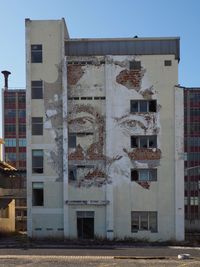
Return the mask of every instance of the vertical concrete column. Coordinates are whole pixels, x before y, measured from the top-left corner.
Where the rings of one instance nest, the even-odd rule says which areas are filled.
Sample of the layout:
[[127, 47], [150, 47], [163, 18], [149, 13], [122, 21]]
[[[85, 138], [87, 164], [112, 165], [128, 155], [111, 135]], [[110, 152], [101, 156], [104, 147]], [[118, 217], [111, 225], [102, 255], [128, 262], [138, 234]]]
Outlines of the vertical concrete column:
[[69, 237], [69, 208], [67, 204], [66, 205], [66, 201], [68, 201], [68, 134], [67, 115], [68, 106], [67, 103], [68, 99], [67, 92], [67, 61], [65, 56], [64, 59], [62, 63], [62, 74], [63, 94], [63, 198], [64, 196], [63, 203], [63, 219], [64, 231], [64, 235], [65, 237]]
[[[112, 65], [107, 63], [106, 64], [106, 59], [105, 62], [105, 81], [106, 101], [106, 156], [110, 155], [110, 153], [112, 150], [111, 143], [112, 135], [113, 133], [111, 128], [110, 127], [110, 121], [112, 118], [112, 104], [111, 106], [112, 100], [112, 96], [113, 92], [112, 87], [112, 78], [111, 80], [112, 74]], [[113, 192], [113, 180], [112, 183], [106, 185], [106, 199], [108, 203], [106, 207], [106, 237], [109, 239], [113, 239], [114, 235], [114, 223], [113, 219], [114, 217]], [[108, 174], [108, 170], [109, 166], [107, 164], [106, 169]]]
[[26, 159], [27, 165], [27, 216], [27, 233], [29, 237], [32, 237], [32, 180], [31, 157], [32, 159], [31, 150], [31, 129], [30, 125], [31, 115], [31, 55], [30, 46], [31, 44], [30, 39], [31, 21], [27, 18], [25, 22], [26, 30], [26, 133], [27, 147], [26, 145], [27, 151], [27, 161]]
[[175, 87], [175, 236], [177, 241], [181, 241], [184, 240], [185, 236], [184, 235], [185, 231], [184, 226], [184, 131], [183, 127], [184, 123], [183, 92], [182, 88]]

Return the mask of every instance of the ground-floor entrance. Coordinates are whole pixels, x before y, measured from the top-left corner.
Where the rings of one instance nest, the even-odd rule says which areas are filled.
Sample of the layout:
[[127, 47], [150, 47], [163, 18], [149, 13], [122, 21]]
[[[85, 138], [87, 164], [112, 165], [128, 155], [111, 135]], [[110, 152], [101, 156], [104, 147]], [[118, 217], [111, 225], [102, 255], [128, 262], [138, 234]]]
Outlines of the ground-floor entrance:
[[93, 239], [94, 237], [94, 212], [92, 211], [77, 211], [77, 234], [79, 239]]

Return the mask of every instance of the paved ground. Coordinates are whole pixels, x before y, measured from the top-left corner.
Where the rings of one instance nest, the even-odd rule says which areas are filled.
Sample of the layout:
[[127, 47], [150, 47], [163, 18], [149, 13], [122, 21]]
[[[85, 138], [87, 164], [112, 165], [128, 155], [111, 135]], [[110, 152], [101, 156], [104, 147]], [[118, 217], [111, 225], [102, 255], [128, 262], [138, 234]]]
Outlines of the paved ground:
[[[61, 248], [57, 249], [53, 248], [49, 249], [42, 248], [34, 249], [21, 248], [15, 249], [0, 249], [0, 267], [19, 267], [23, 266], [30, 267], [62, 267], [66, 266], [73, 267], [79, 266], [84, 267], [88, 266], [97, 267], [107, 267], [111, 266], [119, 267], [123, 266], [128, 267], [142, 266], [169, 267], [200, 267], [200, 248], [191, 248], [187, 247], [183, 248], [177, 247], [131, 247], [133, 248], [117, 247], [119, 248], [101, 249], [67, 249]], [[178, 260], [176, 255], [184, 253], [191, 254], [191, 258], [188, 260]]]
[[0, 267], [14, 267], [12, 266], [19, 267], [23, 266], [30, 267], [28, 266], [35, 267], [67, 267], [65, 266], [74, 267], [79, 267], [77, 266], [86, 267], [90, 266], [93, 267], [108, 267], [117, 266], [133, 267], [137, 266], [138, 267], [146, 267], [150, 266], [159, 267], [200, 267], [200, 261], [194, 260], [186, 260], [182, 261], [175, 259], [166, 259], [160, 260], [150, 259], [152, 260], [146, 259], [116, 259], [112, 257], [94, 257], [90, 256], [86, 257], [78, 256], [23, 256], [0, 256]]

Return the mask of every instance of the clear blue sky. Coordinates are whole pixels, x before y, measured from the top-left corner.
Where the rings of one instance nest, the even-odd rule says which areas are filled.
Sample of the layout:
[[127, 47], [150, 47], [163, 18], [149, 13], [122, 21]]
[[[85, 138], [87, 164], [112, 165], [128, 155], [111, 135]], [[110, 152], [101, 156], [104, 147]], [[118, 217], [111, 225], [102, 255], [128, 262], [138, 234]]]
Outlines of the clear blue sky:
[[[92, 37], [132, 37], [136, 35], [143, 37], [180, 36], [181, 40], [181, 58], [179, 66], [179, 83], [184, 86], [193, 87], [200, 87], [200, 69], [199, 65], [200, 59], [200, 0], [11, 0], [0, 0], [0, 34], [1, 38], [0, 47], [0, 70], [8, 70], [12, 72], [9, 83], [10, 87], [25, 87], [25, 35], [24, 22], [25, 18], [36, 19], [56, 19], [65, 18], [68, 28], [71, 37], [81, 38]], [[3, 86], [3, 76], [1, 75], [0, 82], [2, 88]]]

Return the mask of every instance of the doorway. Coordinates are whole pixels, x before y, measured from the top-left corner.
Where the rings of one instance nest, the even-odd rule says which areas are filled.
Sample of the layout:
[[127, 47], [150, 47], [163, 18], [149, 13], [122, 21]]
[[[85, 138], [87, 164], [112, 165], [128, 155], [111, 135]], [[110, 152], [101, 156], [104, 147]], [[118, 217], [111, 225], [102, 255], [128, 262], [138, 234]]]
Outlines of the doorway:
[[92, 211], [77, 211], [77, 234], [79, 239], [94, 239], [94, 212]]

